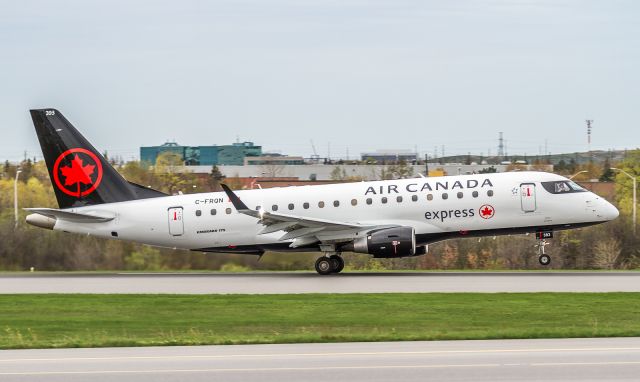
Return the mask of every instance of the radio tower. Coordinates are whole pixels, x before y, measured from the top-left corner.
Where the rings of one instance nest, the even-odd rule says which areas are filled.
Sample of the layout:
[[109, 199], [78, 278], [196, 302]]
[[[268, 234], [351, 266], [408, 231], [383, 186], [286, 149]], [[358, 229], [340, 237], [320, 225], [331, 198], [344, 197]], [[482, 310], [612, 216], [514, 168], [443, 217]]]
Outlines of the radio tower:
[[593, 120], [586, 120], [587, 128], [587, 132], [588, 148], [589, 156], [591, 159], [591, 132]]
[[502, 160], [504, 159], [505, 151], [504, 145], [503, 132], [499, 132], [499, 140], [498, 151], [497, 156]]

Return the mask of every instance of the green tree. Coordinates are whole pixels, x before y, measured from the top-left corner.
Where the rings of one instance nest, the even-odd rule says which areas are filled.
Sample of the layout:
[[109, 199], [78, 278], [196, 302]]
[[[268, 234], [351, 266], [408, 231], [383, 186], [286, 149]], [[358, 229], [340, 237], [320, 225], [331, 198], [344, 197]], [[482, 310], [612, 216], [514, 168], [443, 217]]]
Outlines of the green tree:
[[208, 180], [210, 189], [213, 191], [220, 191], [221, 189], [220, 184], [225, 177], [216, 165], [213, 165], [211, 171], [210, 171]]
[[613, 170], [611, 168], [610, 162], [608, 157], [604, 160], [603, 166], [603, 170], [601, 176], [599, 177], [599, 181], [602, 182], [609, 182], [613, 181], [615, 174]]
[[162, 185], [161, 189], [171, 194], [175, 194], [179, 192], [188, 192], [187, 188], [188, 182], [180, 171], [185, 166], [182, 157], [176, 153], [167, 151], [158, 155], [156, 161], [154, 168], [154, 175], [158, 177], [161, 181]]
[[408, 164], [404, 159], [395, 164], [388, 165], [382, 169], [380, 175], [380, 179], [384, 180], [397, 179], [403, 179], [412, 177], [414, 174], [414, 170], [412, 166]]
[[119, 173], [127, 180], [138, 184], [144, 186], [155, 188], [159, 188], [160, 185], [153, 172], [149, 171], [148, 166], [143, 166], [141, 162], [137, 161], [131, 161], [126, 163], [118, 169]]
[[[633, 181], [627, 176], [624, 173], [618, 172], [615, 177], [616, 187], [616, 199], [620, 209], [623, 214], [630, 216], [632, 210], [633, 204], [632, 189], [633, 191]], [[637, 177], [640, 172], [640, 149], [636, 149], [628, 152], [625, 158], [618, 167], [632, 176]]]
[[331, 180], [337, 181], [341, 181], [346, 179], [348, 177], [344, 168], [339, 166], [336, 166], [332, 171], [330, 175]]
[[496, 173], [497, 171], [497, 169], [493, 166], [489, 166], [491, 167], [484, 168], [478, 171], [479, 174], [492, 173]]
[[162, 270], [162, 257], [160, 251], [156, 248], [145, 245], [124, 258], [124, 265], [126, 270]]

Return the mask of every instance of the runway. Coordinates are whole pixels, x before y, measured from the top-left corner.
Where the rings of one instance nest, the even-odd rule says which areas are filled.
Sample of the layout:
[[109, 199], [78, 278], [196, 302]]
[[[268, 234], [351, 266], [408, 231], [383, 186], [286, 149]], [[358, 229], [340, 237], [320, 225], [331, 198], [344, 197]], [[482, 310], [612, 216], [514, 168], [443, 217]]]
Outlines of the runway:
[[120, 381], [209, 381], [213, 380], [236, 381], [276, 381], [289, 380], [312, 381], [448, 381], [564, 381], [569, 380], [592, 381], [637, 381], [640, 374], [640, 338], [603, 338], [597, 339], [521, 340], [408, 342], [215, 346], [32, 350], [0, 351], [0, 381], [112, 381], [116, 378]]
[[196, 294], [273, 294], [296, 293], [374, 293], [397, 292], [606, 292], [640, 292], [640, 272], [427, 272], [369, 273], [345, 273], [327, 276], [321, 276], [311, 272], [257, 272], [253, 273], [91, 273], [0, 273], [0, 294], [19, 293], [87, 293]]

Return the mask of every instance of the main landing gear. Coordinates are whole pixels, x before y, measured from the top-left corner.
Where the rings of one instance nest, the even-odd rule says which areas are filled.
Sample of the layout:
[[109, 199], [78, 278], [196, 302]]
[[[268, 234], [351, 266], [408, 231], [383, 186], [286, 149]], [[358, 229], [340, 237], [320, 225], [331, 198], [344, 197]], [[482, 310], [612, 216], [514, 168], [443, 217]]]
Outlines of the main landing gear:
[[335, 253], [331, 255], [326, 254], [316, 260], [315, 267], [316, 270], [319, 274], [324, 275], [341, 272], [344, 268], [344, 261], [340, 255], [340, 253]]
[[551, 262], [551, 258], [549, 255], [545, 254], [545, 246], [549, 244], [545, 239], [538, 239], [538, 244], [536, 244], [538, 251], [539, 258], [538, 259], [540, 264], [544, 266], [548, 266]]

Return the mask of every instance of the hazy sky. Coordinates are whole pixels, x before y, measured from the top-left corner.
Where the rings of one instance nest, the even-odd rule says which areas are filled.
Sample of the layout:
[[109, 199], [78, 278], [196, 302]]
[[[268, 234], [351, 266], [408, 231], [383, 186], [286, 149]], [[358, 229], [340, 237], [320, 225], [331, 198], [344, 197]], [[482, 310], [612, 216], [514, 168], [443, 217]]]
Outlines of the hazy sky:
[[509, 153], [539, 154], [547, 138], [551, 153], [587, 150], [585, 119], [594, 119], [593, 149], [640, 147], [640, 1], [501, 0], [456, 1], [260, 0], [198, 1], [58, 1], [0, 0], [0, 159], [18, 160], [26, 149], [29, 156], [42, 156], [27, 109], [57, 107], [99, 149], [128, 158], [138, 156], [138, 146], [160, 144], [169, 139], [185, 145], [227, 144], [236, 140], [251, 140], [269, 150], [296, 155], [310, 156], [312, 138], [321, 156], [326, 156], [329, 143], [332, 157], [357, 156], [362, 152], [378, 149], [417, 149], [422, 155], [444, 145], [446, 154], [496, 152], [498, 131], [504, 131]]

